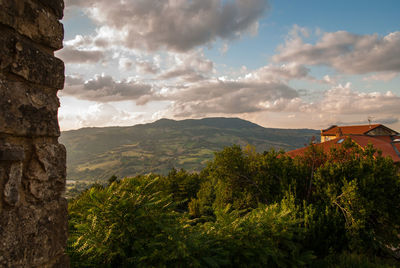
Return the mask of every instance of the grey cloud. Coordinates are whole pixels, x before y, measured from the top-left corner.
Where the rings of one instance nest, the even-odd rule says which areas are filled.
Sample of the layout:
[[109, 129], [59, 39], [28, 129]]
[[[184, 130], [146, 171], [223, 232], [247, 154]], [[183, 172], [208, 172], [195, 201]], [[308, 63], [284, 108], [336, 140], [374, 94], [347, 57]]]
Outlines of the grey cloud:
[[65, 78], [65, 85], [69, 86], [73, 86], [80, 85], [84, 83], [84, 81], [81, 76], [77, 75], [66, 75]]
[[155, 0], [128, 1], [90, 0], [66, 0], [66, 6], [78, 6], [87, 8], [92, 19], [101, 25], [105, 25], [126, 34], [119, 42], [128, 47], [153, 51], [163, 47], [176, 51], [187, 51], [197, 46], [209, 43], [219, 38], [228, 39], [236, 38], [253, 29], [257, 22], [269, 7], [267, 0], [236, 0], [232, 1], [218, 0], [167, 0], [163, 1]]
[[194, 70], [189, 68], [185, 69], [186, 68], [177, 68], [179, 69], [175, 69], [167, 71], [163, 73], [158, 77], [161, 79], [165, 79], [180, 78], [184, 81], [189, 82], [195, 82], [200, 81], [205, 79], [205, 77]]
[[140, 73], [141, 74], [157, 74], [160, 70], [159, 66], [158, 66], [153, 62], [145, 60], [135, 59], [137, 60], [132, 60], [124, 57], [119, 59], [119, 68], [125, 71], [127, 70], [131, 70], [134, 65], [135, 67], [136, 72]]
[[214, 70], [214, 63], [210, 60], [206, 58], [201, 50], [196, 51], [192, 51], [188, 53], [182, 54], [176, 54], [170, 53], [171, 63], [172, 67], [166, 69], [159, 77], [161, 79], [167, 79], [178, 78], [185, 82], [196, 82], [207, 79], [207, 74]]
[[147, 101], [147, 96], [152, 94], [152, 87], [149, 85], [139, 83], [135, 81], [125, 81], [117, 82], [110, 76], [94, 76], [96, 77], [82, 84], [72, 83], [74, 84], [68, 84], [71, 78], [66, 79], [67, 83], [65, 89], [63, 90], [63, 94], [74, 96], [80, 99], [90, 100], [100, 102], [122, 101], [127, 100], [135, 100], [138, 105], [144, 105]]
[[384, 118], [377, 118], [372, 121], [378, 122], [382, 124], [394, 124], [399, 122], [399, 118], [397, 117], [388, 117]]
[[330, 66], [343, 73], [356, 74], [361, 74], [373, 72], [400, 72], [400, 57], [396, 56], [400, 54], [400, 32], [394, 32], [382, 37], [375, 35], [358, 35], [343, 31], [326, 33], [314, 44], [304, 43], [301, 37], [296, 35], [286, 41], [286, 43], [278, 48], [278, 54], [273, 57], [274, 62], [295, 62], [299, 64], [314, 65], [325, 65]]
[[268, 65], [261, 68], [252, 73], [251, 74], [250, 78], [257, 79], [264, 81], [282, 81], [280, 80], [286, 81], [291, 79], [310, 78], [309, 75], [310, 69], [302, 65], [294, 63], [284, 64], [280, 66]]
[[[400, 120], [396, 117], [380, 117], [378, 118], [372, 118], [372, 124], [378, 123], [381, 124], [389, 124], [387, 125], [398, 123], [399, 121]], [[337, 121], [332, 123], [331, 125], [354, 125], [367, 124], [369, 123], [366, 117], [364, 120], [352, 121]]]
[[66, 63], [93, 63], [98, 62], [104, 59], [106, 54], [102, 51], [80, 50], [75, 48], [71, 46], [67, 46], [55, 54]]
[[217, 82], [205, 82], [195, 86], [180, 90], [166, 97], [175, 101], [171, 109], [172, 113], [176, 116], [201, 116], [220, 113], [229, 114], [250, 113], [265, 110], [261, 102], [270, 101], [275, 101], [283, 98], [288, 99], [296, 98], [298, 94], [295, 90], [286, 85], [277, 83], [254, 83], [230, 81], [228, 82], [219, 81]]

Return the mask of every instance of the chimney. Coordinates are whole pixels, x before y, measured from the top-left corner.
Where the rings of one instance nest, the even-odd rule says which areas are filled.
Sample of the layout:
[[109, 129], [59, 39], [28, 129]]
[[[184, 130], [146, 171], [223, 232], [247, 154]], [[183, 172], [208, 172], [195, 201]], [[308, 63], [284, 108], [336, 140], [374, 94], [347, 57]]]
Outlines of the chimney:
[[338, 138], [342, 136], [343, 136], [343, 135], [342, 131], [340, 127], [338, 127], [338, 130], [336, 132], [336, 137]]

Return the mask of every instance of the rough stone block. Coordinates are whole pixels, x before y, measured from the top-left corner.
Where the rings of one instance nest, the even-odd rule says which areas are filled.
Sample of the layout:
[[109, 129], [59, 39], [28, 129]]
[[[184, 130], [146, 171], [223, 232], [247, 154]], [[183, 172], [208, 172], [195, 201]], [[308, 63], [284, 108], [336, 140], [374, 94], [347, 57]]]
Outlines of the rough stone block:
[[13, 146], [8, 145], [4, 146], [0, 146], [0, 161], [22, 161], [24, 158], [24, 150], [22, 146]]
[[62, 0], [39, 0], [42, 4], [52, 9], [54, 13], [58, 19], [62, 19], [63, 15], [64, 5], [64, 1]]
[[21, 76], [27, 80], [34, 83], [59, 89], [62, 89], [64, 85], [64, 63], [59, 59], [42, 52], [38, 49], [34, 47], [30, 44], [21, 40], [15, 44], [16, 48], [15, 60], [11, 67], [11, 72]]
[[64, 261], [64, 267], [68, 267], [68, 263], [65, 257], [64, 249], [66, 245], [67, 233], [67, 203], [65, 199], [59, 198], [45, 204], [41, 204], [19, 207], [13, 210], [3, 210], [0, 215], [0, 257], [0, 267], [57, 267], [51, 263], [62, 258]]
[[[7, 179], [5, 171], [3, 167], [1, 165], [0, 168], [0, 215], [1, 215], [3, 204], [3, 198], [1, 193], [3, 193], [4, 188], [4, 184]], [[0, 246], [1, 248], [1, 244]]]
[[60, 134], [57, 116], [57, 111], [59, 104], [58, 98], [56, 94], [56, 90], [50, 89], [45, 90], [35, 86], [29, 86], [24, 83], [18, 82], [11, 82], [0, 79], [0, 107], [3, 107], [0, 110], [0, 133], [15, 134], [13, 135], [34, 137], [37, 136], [49, 136], [58, 137]]
[[20, 199], [20, 195], [19, 193], [21, 184], [22, 176], [22, 171], [23, 167], [22, 162], [16, 162], [11, 165], [10, 170], [8, 176], [8, 180], [4, 188], [4, 199], [8, 204], [12, 206], [16, 206], [18, 203]]
[[58, 177], [65, 178], [66, 176], [66, 150], [64, 145], [60, 144], [52, 144], [44, 143], [42, 144], [36, 144], [35, 149], [38, 159], [42, 164], [44, 168], [50, 179], [60, 178]]
[[43, 52], [32, 43], [25, 40], [17, 36], [11, 31], [4, 30], [0, 36], [0, 71], [9, 72], [22, 77], [28, 81], [33, 83], [58, 89], [62, 89], [64, 85], [64, 63], [59, 59], [53, 56]]
[[63, 45], [62, 42], [64, 33], [63, 26], [58, 20], [60, 16], [52, 13], [55, 13], [50, 5], [54, 6], [55, 8], [60, 5], [59, 1], [51, 0], [42, 2], [48, 2], [46, 5], [52, 9], [39, 8], [41, 7], [35, 2], [31, 0], [25, 1], [18, 1], [0, 0], [0, 8], [3, 12], [0, 12], [0, 23], [11, 27], [21, 34], [26, 36], [35, 41], [50, 47], [56, 50], [61, 49]]
[[29, 164], [27, 176], [28, 178], [28, 187], [31, 194], [37, 199], [43, 201], [49, 201], [60, 197], [64, 191], [65, 187], [66, 168], [65, 164], [66, 158], [66, 151], [64, 146], [59, 144], [37, 144], [35, 147], [34, 157]]

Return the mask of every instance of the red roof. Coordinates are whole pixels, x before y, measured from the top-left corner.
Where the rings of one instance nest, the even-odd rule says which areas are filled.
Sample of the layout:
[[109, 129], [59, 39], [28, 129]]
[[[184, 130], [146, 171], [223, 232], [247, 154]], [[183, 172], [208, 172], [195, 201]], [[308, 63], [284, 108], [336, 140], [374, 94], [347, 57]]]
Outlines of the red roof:
[[371, 130], [384, 125], [378, 124], [373, 124], [371, 125], [366, 125], [346, 126], [331, 126], [330, 128], [323, 130], [322, 131], [321, 135], [326, 135], [330, 136], [331, 135], [335, 136], [340, 128], [341, 131], [343, 135], [363, 135], [370, 131]]
[[[315, 145], [321, 148], [326, 152], [329, 152], [331, 147], [337, 147], [341, 146], [342, 139], [349, 137], [356, 143], [362, 147], [366, 146], [370, 143], [377, 149], [381, 151], [384, 158], [388, 156], [392, 158], [394, 162], [400, 162], [400, 142], [396, 143], [392, 142], [396, 139], [400, 139], [400, 136], [393, 136], [395, 137], [387, 136], [377, 136], [353, 135], [351, 136], [344, 136], [337, 138], [333, 139], [329, 141], [317, 144]], [[286, 154], [291, 157], [299, 156], [303, 155], [306, 151], [307, 147], [302, 148], [287, 152]]]

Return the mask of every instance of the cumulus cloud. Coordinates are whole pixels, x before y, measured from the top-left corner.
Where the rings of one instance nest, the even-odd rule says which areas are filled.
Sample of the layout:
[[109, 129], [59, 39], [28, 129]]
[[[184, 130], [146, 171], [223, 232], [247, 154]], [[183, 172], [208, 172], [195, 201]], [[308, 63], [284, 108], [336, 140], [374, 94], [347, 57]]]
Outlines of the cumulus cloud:
[[118, 66], [119, 64], [119, 69], [123, 71], [127, 71], [132, 69], [134, 65], [134, 61], [130, 59], [125, 57], [121, 57], [120, 59], [119, 57]]
[[310, 70], [306, 67], [302, 65], [295, 63], [287, 63], [289, 64], [275, 65], [268, 65], [246, 75], [246, 79], [254, 79], [260, 81], [287, 81], [293, 79], [302, 79], [306, 78], [313, 79], [309, 75]]
[[284, 84], [278, 83], [265, 83], [251, 82], [229, 81], [221, 81], [207, 81], [181, 89], [165, 93], [164, 97], [174, 101], [170, 111], [174, 116], [183, 117], [203, 116], [217, 114], [231, 114], [250, 113], [265, 110], [264, 102], [269, 101], [274, 101], [280, 99], [291, 99], [298, 96], [297, 91]]
[[134, 68], [138, 74], [156, 74], [161, 71], [160, 70], [160, 66], [156, 62], [149, 60], [137, 59], [133, 59], [125, 57], [121, 57], [118, 62], [119, 68], [120, 70], [124, 71], [128, 71], [133, 69]]
[[165, 79], [178, 78], [178, 77], [182, 80], [186, 82], [195, 82], [206, 79], [205, 78], [205, 77], [194, 70], [189, 68], [174, 68], [174, 69], [163, 72], [159, 77], [161, 79]]
[[72, 46], [66, 46], [61, 50], [57, 52], [56, 51], [56, 56], [63, 60], [64, 62], [69, 63], [95, 63], [100, 61], [104, 59], [105, 55], [104, 51], [96, 50], [81, 50], [76, 48]]
[[329, 84], [335, 84], [337, 83], [335, 78], [334, 78], [329, 75], [325, 75], [322, 79], [321, 82]]
[[399, 73], [391, 72], [385, 72], [383, 73], [373, 74], [369, 76], [363, 78], [364, 81], [384, 81], [386, 82], [391, 80], [395, 78], [398, 74]]
[[343, 31], [323, 33], [315, 44], [308, 43], [304, 42], [304, 38], [309, 34], [297, 26], [296, 26], [289, 35], [284, 45], [278, 47], [278, 54], [272, 57], [275, 62], [295, 62], [299, 64], [310, 65], [326, 65], [332, 67], [341, 72], [351, 74], [361, 74], [373, 72], [400, 72], [400, 58], [394, 55], [400, 55], [400, 32], [394, 32], [382, 37], [376, 34], [370, 35], [358, 35]]
[[169, 67], [159, 75], [159, 79], [167, 79], [178, 78], [185, 82], [195, 82], [200, 81], [206, 79], [208, 74], [214, 71], [214, 63], [210, 60], [205, 57], [204, 53], [200, 50], [194, 50], [184, 54], [180, 54], [170, 53], [169, 58]]
[[225, 42], [219, 50], [222, 55], [224, 55], [228, 52], [229, 48], [229, 45], [226, 43]]
[[[189, 83], [175, 83], [173, 86], [162, 83], [152, 86], [148, 85], [132, 80], [115, 81], [111, 76], [105, 75], [97, 75], [92, 79], [85, 81], [79, 75], [68, 75], [66, 78], [66, 85], [61, 94], [64, 96], [72, 96], [79, 99], [93, 101], [100, 103], [104, 103], [130, 100], [135, 101], [137, 105], [142, 105], [150, 102], [157, 101], [170, 102], [170, 107], [158, 113], [166, 116], [179, 118], [186, 117], [195, 117], [219, 115], [236, 115], [246, 113], [253, 113], [265, 111], [275, 111], [279, 109], [287, 109], [288, 106], [283, 104], [299, 98], [299, 93], [288, 85], [279, 81], [245, 80], [230, 80], [206, 79]], [[205, 71], [212, 67], [200, 67]], [[87, 120], [92, 120], [96, 122], [95, 118], [87, 117]], [[80, 118], [80, 122], [85, 121]]]
[[348, 118], [353, 118], [350, 122], [354, 122], [354, 118], [361, 118], [364, 122], [368, 116], [387, 120], [384, 122], [396, 123], [397, 117], [393, 116], [398, 113], [398, 108], [400, 105], [400, 96], [397, 95], [390, 91], [384, 92], [375, 92], [365, 93], [352, 89], [350, 83], [343, 85], [338, 85], [326, 91], [319, 100], [310, 103], [298, 98], [287, 99], [281, 98], [272, 102], [270, 101], [265, 103], [266, 108], [270, 111], [279, 112], [294, 113], [300, 116], [305, 116], [310, 118], [314, 118], [314, 123], [319, 122], [323, 125], [332, 124], [339, 122], [345, 122], [350, 120], [342, 120]]
[[66, 85], [71, 86], [81, 85], [85, 82], [84, 81], [81, 75], [79, 75], [73, 74], [75, 75], [69, 75], [65, 76], [65, 83]]
[[81, 79], [68, 76], [67, 75], [65, 88], [61, 93], [81, 99], [102, 102], [106, 102], [130, 100], [135, 100], [137, 105], [146, 104], [149, 100], [149, 96], [152, 95], [152, 87], [149, 85], [140, 83], [136, 81], [132, 80], [115, 81], [111, 76], [103, 75], [97, 75], [93, 78], [83, 83], [78, 83], [84, 81]]
[[100, 25], [106, 26], [112, 31], [119, 33], [119, 38], [114, 39], [98, 38], [98, 41], [113, 42], [117, 41], [130, 48], [137, 48], [152, 51], [162, 48], [181, 52], [190, 50], [195, 47], [212, 42], [217, 39], [228, 39], [237, 38], [246, 33], [254, 34], [258, 27], [258, 21], [269, 7], [267, 0], [236, 0], [232, 1], [220, 0], [169, 0], [161, 1], [157, 0], [135, 1], [84, 0], [67, 0], [66, 7], [79, 6], [86, 9], [91, 19]]
[[303, 106], [302, 108], [306, 111], [317, 112], [329, 111], [330, 113], [343, 114], [363, 114], [367, 115], [380, 114], [396, 114], [400, 105], [400, 97], [390, 91], [384, 92], [376, 92], [366, 93], [353, 90], [352, 91], [350, 83], [343, 86], [340, 85], [325, 92], [323, 99], [318, 103]]
[[136, 61], [136, 70], [138, 73], [145, 74], [157, 74], [159, 71], [160, 73], [160, 67], [157, 62], [150, 61], [146, 60], [140, 60], [140, 59]]
[[373, 122], [386, 124], [395, 129], [399, 128], [400, 116], [398, 116], [398, 108], [400, 105], [400, 96], [390, 91], [382, 92], [371, 92], [367, 93], [356, 90], [349, 83], [345, 85], [337, 85], [326, 91], [317, 99], [311, 102], [305, 100], [300, 97], [290, 98], [280, 98], [261, 103], [265, 108], [259, 112], [244, 115], [244, 117], [257, 123], [267, 126], [299, 128], [318, 128], [322, 129], [334, 124], [339, 125], [343, 125], [364, 124], [368, 123], [367, 119], [371, 117]]

